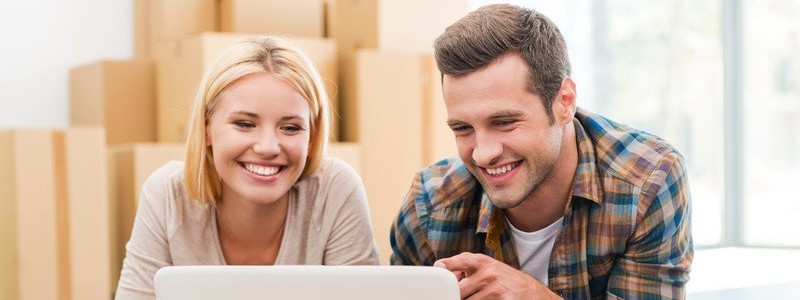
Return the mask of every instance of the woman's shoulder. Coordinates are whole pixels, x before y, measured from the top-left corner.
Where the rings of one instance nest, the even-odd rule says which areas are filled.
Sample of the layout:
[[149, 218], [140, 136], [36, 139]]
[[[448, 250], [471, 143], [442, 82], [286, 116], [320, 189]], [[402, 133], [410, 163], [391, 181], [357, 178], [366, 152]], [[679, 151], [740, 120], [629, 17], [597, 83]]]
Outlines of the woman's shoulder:
[[142, 186], [142, 192], [144, 197], [159, 202], [166, 201], [165, 205], [184, 209], [190, 208], [185, 206], [194, 206], [192, 202], [198, 201], [190, 201], [185, 185], [184, 175], [185, 165], [183, 161], [169, 161], [151, 173]]
[[335, 182], [342, 184], [350, 182], [356, 182], [360, 183], [361, 180], [359, 175], [353, 167], [342, 159], [334, 157], [326, 157], [322, 159], [317, 170], [302, 180], [300, 181], [305, 181], [316, 182], [320, 184]]
[[[332, 157], [326, 157], [321, 162], [317, 170], [299, 181], [295, 186], [300, 196], [307, 199], [317, 199], [309, 202], [338, 202], [340, 205], [357, 194], [361, 198], [364, 193], [364, 188], [360, 177], [354, 168], [341, 159]], [[333, 203], [328, 203], [328, 206]]]
[[143, 193], [154, 193], [160, 195], [182, 191], [184, 190], [183, 186], [184, 180], [184, 162], [180, 161], [169, 161], [152, 172], [143, 183], [142, 190]]
[[184, 172], [184, 162], [178, 161], [169, 161], [152, 172], [148, 177], [144, 183], [145, 189], [150, 188], [160, 188], [162, 189], [172, 185], [178, 182], [183, 182]]

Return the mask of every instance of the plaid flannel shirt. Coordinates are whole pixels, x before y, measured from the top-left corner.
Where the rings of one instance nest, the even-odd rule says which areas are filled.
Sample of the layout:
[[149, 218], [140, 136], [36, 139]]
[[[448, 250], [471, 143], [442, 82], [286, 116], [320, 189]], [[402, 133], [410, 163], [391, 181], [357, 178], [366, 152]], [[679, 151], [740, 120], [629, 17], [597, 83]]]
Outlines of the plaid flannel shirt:
[[[682, 156], [671, 146], [656, 136], [625, 126], [579, 108], [574, 121], [579, 157], [571, 197], [565, 209], [564, 220], [551, 253], [548, 271], [548, 288], [567, 299], [614, 299], [618, 297], [636, 299], [684, 298], [693, 254], [690, 224], [690, 196]], [[510, 231], [506, 227], [502, 210], [494, 208], [480, 185], [458, 158], [450, 158], [438, 162], [417, 173], [390, 233], [392, 249], [391, 263], [402, 265], [432, 265], [437, 259], [449, 257], [463, 252], [483, 253], [518, 269], [519, 264]]]

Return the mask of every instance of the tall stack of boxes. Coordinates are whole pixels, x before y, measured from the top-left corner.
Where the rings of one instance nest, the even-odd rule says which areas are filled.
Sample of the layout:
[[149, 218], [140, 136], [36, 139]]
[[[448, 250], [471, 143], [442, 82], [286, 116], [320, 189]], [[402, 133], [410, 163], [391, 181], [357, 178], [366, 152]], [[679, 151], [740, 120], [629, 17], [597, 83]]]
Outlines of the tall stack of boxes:
[[151, 173], [169, 161], [174, 160], [183, 160], [186, 151], [183, 143], [152, 143], [140, 142], [109, 145], [107, 153], [108, 171], [108, 183], [109, 213], [110, 219], [115, 220], [111, 225], [109, 232], [111, 242], [109, 248], [111, 260], [111, 280], [115, 288], [119, 277], [125, 252], [125, 244], [129, 239], [143, 184]]
[[153, 0], [133, 0], [134, 34], [134, 54], [136, 58], [145, 59], [151, 59], [159, 56], [164, 44], [168, 45], [187, 35], [210, 31], [216, 31], [218, 27], [218, 0], [173, 0], [169, 1]]
[[57, 214], [56, 207], [60, 191], [57, 186], [55, 150], [52, 131], [46, 130], [19, 130], [0, 130], [0, 190], [0, 212], [3, 225], [0, 240], [3, 244], [0, 250], [0, 299], [56, 299], [59, 295], [59, 255], [57, 231]]
[[328, 2], [328, 34], [337, 42], [342, 82], [341, 88], [342, 131], [343, 139], [360, 144], [362, 148], [362, 176], [369, 200], [374, 232], [383, 263], [387, 263], [391, 252], [388, 236], [389, 230], [416, 171], [440, 157], [456, 154], [454, 139], [446, 125], [446, 116], [441, 98], [441, 80], [432, 58], [434, 40], [450, 24], [468, 12], [467, 0], [415, 0], [405, 1], [383, 0], [337, 0]]
[[111, 288], [114, 284], [111, 265], [112, 259], [109, 246], [111, 235], [110, 205], [108, 195], [108, 183], [106, 153], [106, 135], [103, 127], [93, 126], [76, 126], [55, 133], [57, 161], [61, 166], [56, 169], [60, 171], [56, 175], [58, 181], [65, 185], [66, 190], [65, 197], [59, 197], [58, 206], [59, 222], [59, 247], [60, 251], [59, 268], [61, 281], [65, 283], [61, 299], [105, 299], [111, 292]]
[[0, 190], [3, 224], [0, 239], [4, 244], [0, 257], [0, 299], [108, 299], [113, 285], [110, 251], [110, 232], [112, 225], [109, 218], [105, 153], [106, 145], [104, 128], [97, 126], [76, 126], [65, 129], [16, 129], [0, 131]]
[[278, 34], [297, 44], [310, 57], [322, 75], [332, 101], [334, 139], [328, 154], [344, 159], [358, 171], [366, 187], [375, 237], [385, 265], [391, 253], [388, 235], [393, 220], [416, 171], [439, 158], [456, 153], [453, 136], [445, 124], [446, 114], [441, 96], [441, 81], [432, 56], [432, 41], [450, 24], [468, 12], [465, 0], [173, 0], [134, 0], [135, 56], [132, 60], [99, 61], [76, 67], [70, 72], [70, 128], [43, 130], [12, 129], [0, 131], [0, 230], [0, 242], [7, 246], [0, 249], [0, 299], [110, 299], [115, 289], [143, 182], [149, 174], [169, 160], [181, 160], [185, 153], [186, 125], [202, 73], [220, 49], [256, 34]]

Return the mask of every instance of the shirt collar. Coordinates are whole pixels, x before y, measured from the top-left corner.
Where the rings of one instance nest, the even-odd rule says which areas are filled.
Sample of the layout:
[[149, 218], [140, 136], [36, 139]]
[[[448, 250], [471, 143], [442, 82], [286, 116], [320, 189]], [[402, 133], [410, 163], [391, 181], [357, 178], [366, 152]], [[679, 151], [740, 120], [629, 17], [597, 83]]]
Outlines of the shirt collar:
[[[600, 180], [596, 158], [596, 152], [593, 142], [579, 120], [574, 118], [573, 123], [575, 128], [576, 138], [576, 142], [578, 146], [578, 163], [574, 177], [572, 195], [586, 199], [594, 202], [600, 204], [602, 201], [603, 188]], [[582, 110], [578, 108], [578, 114], [583, 114]]]
[[478, 219], [478, 224], [476, 229], [476, 233], [487, 233], [488, 231], [495, 208], [489, 199], [487, 193], [483, 192], [481, 197], [480, 208]]

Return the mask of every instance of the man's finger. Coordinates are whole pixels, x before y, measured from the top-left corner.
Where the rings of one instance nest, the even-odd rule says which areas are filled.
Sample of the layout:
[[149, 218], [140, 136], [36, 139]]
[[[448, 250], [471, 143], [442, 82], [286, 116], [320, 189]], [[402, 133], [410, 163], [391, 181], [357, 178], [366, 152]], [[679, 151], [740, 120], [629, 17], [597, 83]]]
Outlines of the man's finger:
[[467, 277], [458, 282], [460, 294], [462, 299], [465, 299], [470, 296], [480, 291], [483, 283], [478, 279], [474, 277]]
[[432, 265], [435, 267], [446, 269], [452, 272], [458, 281], [461, 281], [465, 276], [463, 272], [458, 270], [451, 270], [441, 261], [443, 260], [438, 260]]
[[438, 260], [434, 265], [435, 267], [437, 264], [443, 264], [445, 268], [451, 271], [461, 271], [467, 274], [467, 276], [475, 271], [478, 267], [478, 258], [483, 254], [477, 254], [465, 252], [451, 257]]

